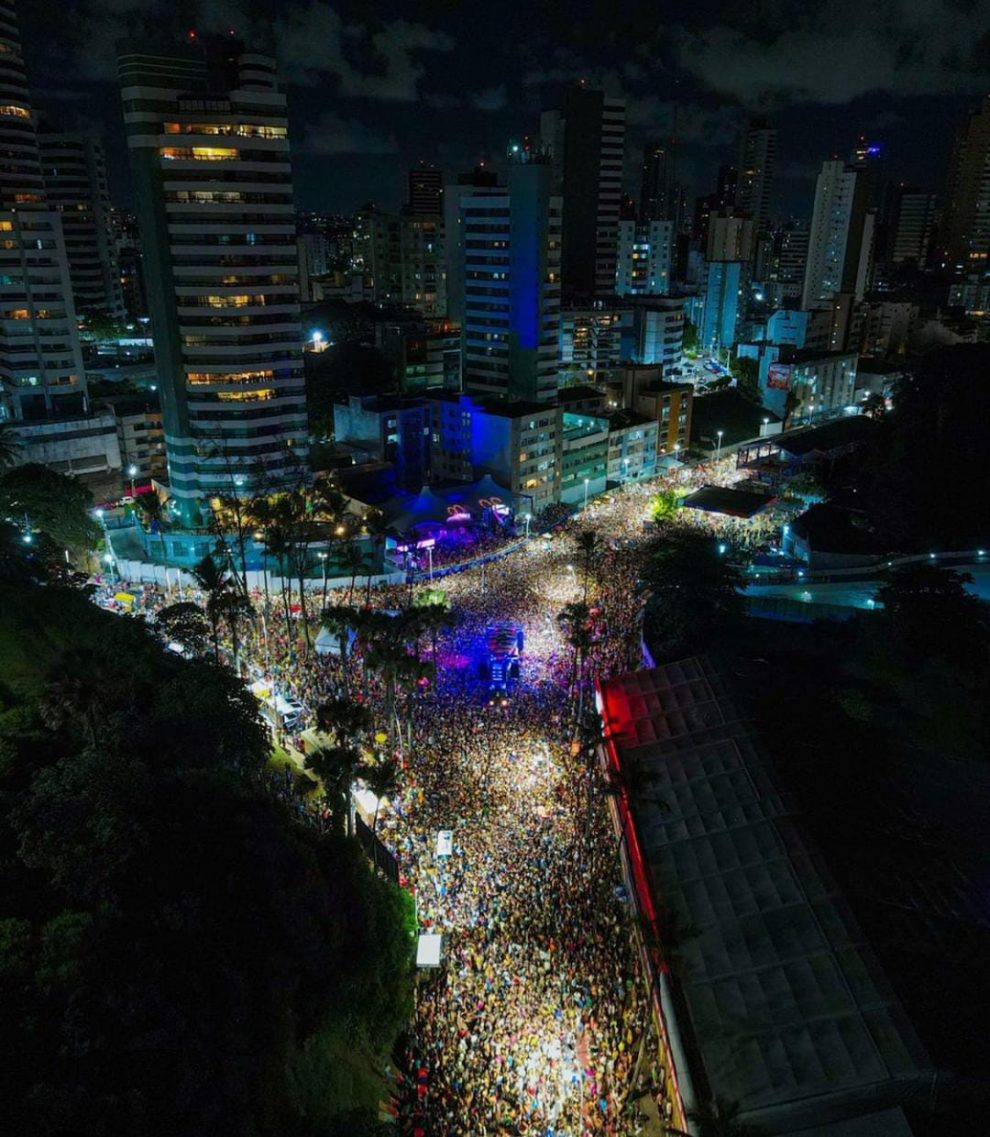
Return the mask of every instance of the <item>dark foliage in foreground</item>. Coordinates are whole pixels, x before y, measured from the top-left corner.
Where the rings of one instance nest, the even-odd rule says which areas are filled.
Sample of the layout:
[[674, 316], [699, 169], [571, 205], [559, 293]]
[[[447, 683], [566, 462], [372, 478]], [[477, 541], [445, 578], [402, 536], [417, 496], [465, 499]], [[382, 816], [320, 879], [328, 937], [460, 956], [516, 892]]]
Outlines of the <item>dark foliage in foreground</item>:
[[109, 616], [67, 589], [0, 587], [0, 1046], [0, 1129], [37, 1135], [309, 1134], [319, 1131], [299, 1119], [299, 1068], [311, 1038], [328, 1030], [376, 1052], [387, 1049], [409, 1010], [410, 947], [399, 894], [373, 876], [355, 843], [327, 837], [294, 822], [261, 785], [269, 747], [252, 698], [236, 679], [210, 662], [188, 662], [168, 653], [135, 621]]

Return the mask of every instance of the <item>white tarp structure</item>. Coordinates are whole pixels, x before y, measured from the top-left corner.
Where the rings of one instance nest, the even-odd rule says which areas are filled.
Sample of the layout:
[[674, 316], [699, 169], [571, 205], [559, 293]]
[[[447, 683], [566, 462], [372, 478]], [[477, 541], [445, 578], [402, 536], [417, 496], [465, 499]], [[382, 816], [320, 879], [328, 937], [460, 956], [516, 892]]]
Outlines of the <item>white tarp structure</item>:
[[436, 857], [443, 857], [452, 855], [452, 840], [453, 836], [452, 831], [446, 830], [438, 831], [436, 842]]
[[435, 969], [440, 967], [443, 938], [441, 934], [423, 933], [418, 936], [416, 963], [417, 967]]

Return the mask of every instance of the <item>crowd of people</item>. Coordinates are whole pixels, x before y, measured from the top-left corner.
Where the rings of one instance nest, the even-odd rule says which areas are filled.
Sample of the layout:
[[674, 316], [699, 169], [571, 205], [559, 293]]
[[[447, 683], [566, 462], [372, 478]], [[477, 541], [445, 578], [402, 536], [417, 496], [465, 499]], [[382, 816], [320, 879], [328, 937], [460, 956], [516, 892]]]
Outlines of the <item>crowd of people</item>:
[[[598, 501], [550, 535], [536, 535], [500, 560], [452, 575], [443, 581], [455, 622], [436, 642], [436, 682], [405, 694], [402, 714], [412, 725], [413, 746], [404, 748], [401, 787], [382, 814], [377, 833], [398, 860], [402, 884], [415, 895], [420, 929], [444, 934], [440, 968], [419, 975], [416, 1016], [404, 1041], [405, 1087], [398, 1111], [401, 1130], [416, 1137], [474, 1137], [501, 1132], [550, 1137], [639, 1133], [641, 1099], [651, 1093], [662, 1115], [669, 1112], [648, 1031], [647, 994], [635, 952], [617, 847], [592, 761], [575, 743], [574, 655], [557, 618], [566, 604], [586, 598], [594, 613], [594, 635], [585, 675], [604, 677], [639, 665], [637, 554], [657, 482], [631, 485]], [[242, 656], [277, 689], [312, 708], [344, 687], [339, 655], [321, 655], [301, 645], [300, 628], [287, 623], [273, 606], [266, 621], [246, 622], [240, 636]], [[492, 705], [478, 667], [488, 625], [513, 620], [525, 634], [521, 678], [509, 698]], [[271, 789], [314, 825], [326, 824], [319, 801], [297, 799], [289, 773], [271, 776]], [[384, 692], [378, 676], [364, 672], [359, 652], [350, 682], [380, 715]], [[714, 463], [711, 470], [685, 467], [668, 476], [667, 485], [727, 481], [730, 470]], [[409, 586], [376, 588], [374, 606], [387, 608], [409, 602]], [[174, 597], [145, 588], [135, 606], [152, 611]], [[589, 528], [599, 537], [595, 551], [586, 557], [575, 537]], [[319, 592], [307, 598], [312, 636], [319, 627]], [[449, 853], [437, 848], [441, 830], [453, 834]]]

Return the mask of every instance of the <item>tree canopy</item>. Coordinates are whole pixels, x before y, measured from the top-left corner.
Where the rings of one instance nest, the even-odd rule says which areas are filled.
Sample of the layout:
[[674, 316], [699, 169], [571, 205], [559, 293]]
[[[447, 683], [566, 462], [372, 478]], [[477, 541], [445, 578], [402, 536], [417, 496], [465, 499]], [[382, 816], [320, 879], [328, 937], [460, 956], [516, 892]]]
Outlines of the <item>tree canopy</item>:
[[[321, 1134], [333, 1132], [332, 1113], [353, 1107], [311, 1084], [327, 1074], [325, 1063], [313, 1070], [313, 1040], [330, 1035], [386, 1054], [410, 1010], [411, 949], [402, 894], [374, 875], [356, 843], [299, 824], [268, 792], [261, 777], [270, 747], [253, 699], [242, 683], [210, 661], [186, 661], [164, 650], [140, 623], [105, 614], [79, 594], [55, 587], [0, 586], [0, 1039], [6, 1059], [0, 1068], [0, 1097], [9, 1131], [39, 1135], [196, 1134]], [[320, 1125], [309, 1099], [322, 1099]]]
[[881, 417], [876, 435], [867, 452], [864, 475], [865, 494], [881, 537], [888, 547], [917, 551], [980, 547], [990, 543], [987, 502], [990, 498], [990, 469], [986, 457], [986, 424], [990, 419], [990, 344], [957, 345], [932, 351], [901, 381], [894, 395], [892, 409]]
[[9, 469], [0, 476], [0, 516], [31, 531], [39, 531], [59, 551], [67, 549], [74, 554], [82, 554], [91, 549], [100, 538], [99, 527], [88, 514], [93, 505], [92, 495], [82, 482], [73, 477], [61, 474], [43, 465], [30, 463]]

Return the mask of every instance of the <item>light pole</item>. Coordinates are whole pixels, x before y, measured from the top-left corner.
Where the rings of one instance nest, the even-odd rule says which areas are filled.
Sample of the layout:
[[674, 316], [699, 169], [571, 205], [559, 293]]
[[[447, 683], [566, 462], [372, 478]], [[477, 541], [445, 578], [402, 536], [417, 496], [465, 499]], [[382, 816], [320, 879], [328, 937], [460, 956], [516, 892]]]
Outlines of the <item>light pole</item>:
[[321, 612], [326, 609], [328, 582], [328, 553], [319, 551], [318, 556], [322, 563], [323, 582], [322, 603]]
[[429, 569], [429, 580], [432, 581], [433, 577], [433, 545], [431, 544], [427, 546]]
[[135, 486], [135, 479], [139, 470], [136, 465], [132, 464], [128, 468], [128, 473], [131, 485], [131, 496], [133, 499], [136, 495]]
[[721, 454], [723, 431], [721, 429], [717, 431], [717, 445], [716, 460], [720, 459]]
[[525, 539], [529, 540], [530, 532], [530, 528], [531, 514], [527, 512], [524, 516], [525, 526], [526, 524], [525, 533]]
[[103, 559], [108, 568], [108, 574], [111, 584], [114, 580], [114, 562], [112, 554], [108, 551], [104, 555]]
[[585, 477], [584, 480], [584, 508], [586, 511], [588, 504], [589, 479]]

